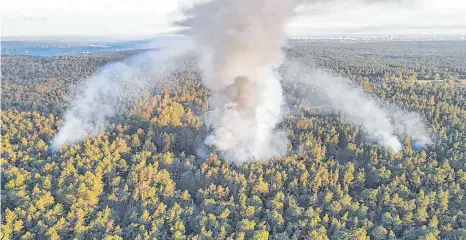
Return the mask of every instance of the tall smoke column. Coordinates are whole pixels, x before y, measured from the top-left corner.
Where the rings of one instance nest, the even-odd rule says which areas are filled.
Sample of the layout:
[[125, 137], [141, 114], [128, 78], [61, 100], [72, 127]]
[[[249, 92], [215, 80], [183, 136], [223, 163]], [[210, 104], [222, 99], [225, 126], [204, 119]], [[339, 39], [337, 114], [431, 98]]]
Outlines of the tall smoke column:
[[65, 112], [64, 121], [60, 127], [58, 132], [52, 141], [52, 149], [56, 150], [67, 144], [75, 144], [81, 141], [86, 137], [96, 136], [107, 127], [107, 120], [117, 114], [122, 112], [121, 106], [126, 102], [130, 102], [136, 99], [141, 90], [149, 86], [161, 84], [171, 72], [184, 67], [177, 63], [178, 57], [182, 55], [189, 50], [190, 42], [180, 39], [181, 41], [175, 39], [158, 51], [137, 55], [122, 62], [113, 63], [103, 68], [100, 72], [84, 81], [84, 85], [80, 86], [80, 91], [70, 104], [70, 108]]
[[239, 163], [253, 159], [266, 159], [285, 153], [287, 147], [287, 143], [285, 135], [274, 130], [276, 125], [281, 120], [282, 91], [279, 78], [274, 70], [280, 63], [282, 56], [281, 47], [284, 36], [284, 27], [298, 2], [291, 0], [250, 0], [246, 1], [230, 0], [215, 0], [196, 5], [187, 11], [188, 19], [180, 24], [189, 28], [186, 33], [193, 37], [198, 53], [199, 66], [203, 76], [204, 83], [212, 92], [210, 102], [212, 110], [206, 116], [206, 124], [213, 128], [213, 133], [204, 141], [208, 145], [214, 145], [218, 149], [224, 152], [228, 159]]

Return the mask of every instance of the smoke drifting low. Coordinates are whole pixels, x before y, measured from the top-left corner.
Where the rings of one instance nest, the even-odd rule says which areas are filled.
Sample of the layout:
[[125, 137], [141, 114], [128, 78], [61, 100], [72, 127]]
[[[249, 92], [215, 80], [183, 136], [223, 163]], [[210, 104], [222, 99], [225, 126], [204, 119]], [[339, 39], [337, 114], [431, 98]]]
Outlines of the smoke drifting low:
[[176, 42], [176, 44], [166, 46], [164, 49], [147, 53], [130, 58], [123, 62], [114, 63], [105, 67], [97, 74], [85, 80], [84, 85], [80, 86], [80, 91], [70, 105], [69, 109], [65, 112], [64, 121], [57, 134], [52, 141], [52, 149], [58, 149], [66, 144], [70, 145], [75, 144], [81, 141], [86, 137], [96, 136], [107, 127], [107, 121], [116, 115], [121, 114], [122, 110], [121, 106], [126, 103], [131, 103], [145, 87], [157, 85], [163, 83], [167, 78], [168, 74], [177, 70], [185, 68], [176, 59], [189, 49], [190, 43], [183, 41], [183, 44]]
[[[318, 98], [321, 107], [327, 108], [337, 112], [354, 124], [360, 126], [366, 133], [369, 137], [386, 148], [393, 150], [396, 154], [403, 148], [398, 136], [406, 135], [417, 141], [427, 144], [431, 142], [420, 116], [414, 113], [404, 111], [394, 106], [387, 103], [380, 105], [377, 100], [365, 93], [361, 89], [351, 86], [347, 79], [338, 76], [334, 76], [329, 73], [322, 70], [318, 70], [307, 64], [294, 61], [286, 61], [282, 66], [281, 71], [284, 81], [290, 82], [296, 85], [301, 85], [302, 91], [298, 97], [309, 103], [314, 102]], [[317, 96], [309, 95], [311, 87]]]

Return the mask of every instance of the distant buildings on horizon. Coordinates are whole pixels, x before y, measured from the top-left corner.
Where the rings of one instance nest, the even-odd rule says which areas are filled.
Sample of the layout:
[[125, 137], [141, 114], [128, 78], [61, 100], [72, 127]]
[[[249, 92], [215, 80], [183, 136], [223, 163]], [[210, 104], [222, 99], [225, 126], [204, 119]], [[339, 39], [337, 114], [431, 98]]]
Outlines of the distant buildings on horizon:
[[411, 35], [413, 36], [407, 35], [355, 35], [327, 36], [323, 35], [321, 36], [302, 36], [288, 37], [292, 41], [297, 41], [301, 40], [308, 41], [329, 41], [352, 42], [365, 42], [388, 41], [466, 41], [466, 36], [447, 36], [425, 35]]

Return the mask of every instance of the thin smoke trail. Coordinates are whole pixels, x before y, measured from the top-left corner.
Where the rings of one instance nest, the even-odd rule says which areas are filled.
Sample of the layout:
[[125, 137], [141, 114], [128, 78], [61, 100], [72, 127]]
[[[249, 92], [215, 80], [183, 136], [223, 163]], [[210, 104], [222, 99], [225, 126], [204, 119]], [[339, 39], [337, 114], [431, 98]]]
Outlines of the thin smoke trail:
[[111, 64], [103, 68], [100, 72], [84, 81], [80, 91], [70, 104], [70, 108], [65, 112], [63, 124], [60, 127], [58, 132], [52, 141], [52, 149], [58, 149], [65, 145], [75, 144], [81, 141], [86, 137], [96, 136], [108, 126], [107, 121], [122, 111], [120, 108], [123, 103], [134, 100], [142, 89], [151, 85], [161, 84], [166, 79], [169, 74], [182, 68], [177, 62], [178, 58], [189, 50], [189, 42], [181, 41], [182, 43], [176, 41], [157, 51], [141, 54], [121, 62]]
[[[395, 106], [388, 104], [381, 105], [373, 98], [368, 95], [358, 88], [351, 86], [345, 78], [334, 76], [322, 70], [317, 70], [302, 63], [295, 61], [286, 61], [282, 66], [281, 73], [283, 77], [283, 81], [302, 86], [302, 90], [297, 99], [301, 98], [305, 102], [310, 102], [318, 100], [322, 105], [337, 112], [354, 124], [362, 127], [369, 137], [386, 148], [392, 150], [396, 153], [402, 150], [402, 145], [399, 139], [398, 135], [405, 135], [409, 136], [423, 144], [429, 144], [431, 141], [419, 115], [415, 113], [403, 111]], [[319, 95], [310, 95], [306, 90], [310, 86]]]

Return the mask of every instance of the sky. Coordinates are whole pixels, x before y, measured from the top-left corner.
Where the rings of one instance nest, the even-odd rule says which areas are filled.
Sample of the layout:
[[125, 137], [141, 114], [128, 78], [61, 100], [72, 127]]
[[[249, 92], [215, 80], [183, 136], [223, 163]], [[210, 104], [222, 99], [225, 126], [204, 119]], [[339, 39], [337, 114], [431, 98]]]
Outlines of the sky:
[[[158, 34], [173, 32], [175, 28], [173, 22], [183, 17], [182, 9], [194, 3], [192, 0], [20, 0], [3, 0], [0, 9], [2, 37], [36, 37], [67, 36], [85, 38], [97, 37], [123, 39], [136, 39], [154, 37]], [[308, 0], [309, 4], [298, 8], [296, 14], [290, 21], [286, 29], [289, 36], [295, 37], [333, 35], [393, 35], [397, 34], [416, 35], [466, 35], [466, 1], [460, 0], [350, 0]]]

